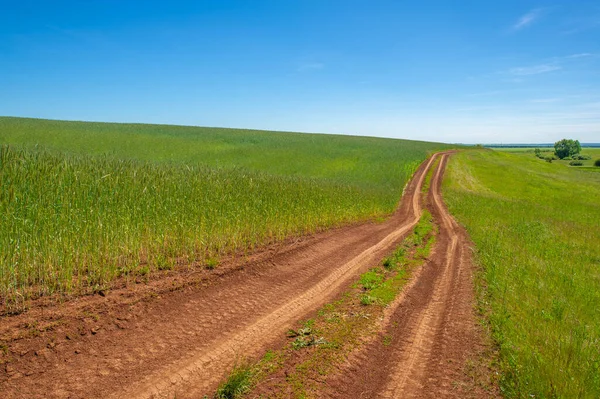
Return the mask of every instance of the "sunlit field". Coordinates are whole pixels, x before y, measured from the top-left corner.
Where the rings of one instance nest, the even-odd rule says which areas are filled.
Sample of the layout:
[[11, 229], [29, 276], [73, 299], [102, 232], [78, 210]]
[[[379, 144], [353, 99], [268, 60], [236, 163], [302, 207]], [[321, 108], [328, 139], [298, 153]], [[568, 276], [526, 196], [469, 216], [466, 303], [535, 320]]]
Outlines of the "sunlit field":
[[[476, 247], [476, 259], [482, 267], [480, 278], [481, 305], [490, 324], [493, 336], [499, 347], [500, 366], [503, 373], [501, 388], [507, 397], [530, 398], [600, 398], [600, 234], [600, 173], [589, 173], [600, 168], [569, 167], [557, 162], [549, 163], [536, 158], [533, 154], [515, 154], [493, 151], [469, 151], [455, 155], [450, 161], [444, 186], [444, 196], [452, 213], [465, 225]], [[598, 155], [598, 150], [583, 150]]]
[[195, 261], [214, 268], [222, 254], [243, 251], [292, 236], [304, 235], [335, 226], [388, 215], [395, 209], [405, 184], [421, 161], [432, 151], [447, 148], [441, 144], [385, 139], [188, 127], [67, 122], [12, 118], [0, 118], [0, 212], [0, 295], [7, 301], [59, 292], [78, 293], [92, 292], [107, 287], [117, 277], [145, 276], [159, 270], [188, 267]]

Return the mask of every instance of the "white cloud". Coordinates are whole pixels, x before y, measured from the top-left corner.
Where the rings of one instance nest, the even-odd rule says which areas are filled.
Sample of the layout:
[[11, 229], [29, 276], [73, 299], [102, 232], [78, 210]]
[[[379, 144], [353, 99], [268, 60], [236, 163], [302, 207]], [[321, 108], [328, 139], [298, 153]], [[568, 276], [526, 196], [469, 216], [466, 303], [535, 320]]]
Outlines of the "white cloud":
[[517, 31], [527, 27], [534, 23], [541, 16], [543, 9], [537, 8], [539, 9], [534, 9], [525, 14], [519, 18], [517, 22], [512, 26], [512, 31]]
[[520, 67], [512, 68], [508, 71], [511, 75], [520, 76], [525, 76], [546, 73], [562, 69], [562, 67], [558, 65], [548, 64], [542, 64], [537, 66], [525, 67]]

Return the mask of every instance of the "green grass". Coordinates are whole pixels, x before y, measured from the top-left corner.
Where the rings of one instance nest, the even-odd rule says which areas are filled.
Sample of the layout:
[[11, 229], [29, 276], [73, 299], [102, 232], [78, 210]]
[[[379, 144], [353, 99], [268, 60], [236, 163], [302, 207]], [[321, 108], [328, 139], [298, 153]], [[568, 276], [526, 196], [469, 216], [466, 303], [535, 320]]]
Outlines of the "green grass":
[[[536, 147], [495, 147], [490, 150], [502, 152], [519, 153], [534, 153], [534, 151]], [[552, 153], [554, 152], [554, 148], [552, 147], [539, 147], [540, 150], [545, 153]]]
[[218, 259], [224, 253], [242, 251], [291, 236], [306, 234], [341, 224], [383, 216], [392, 212], [408, 179], [428, 152], [446, 147], [438, 144], [387, 139], [152, 125], [129, 125], [0, 118], [0, 213], [0, 296], [6, 305], [21, 303], [23, 299], [57, 292], [86, 293], [105, 288], [117, 277], [134, 278], [200, 261], [210, 268], [218, 267]]
[[499, 360], [502, 373], [501, 388], [507, 398], [600, 398], [600, 182], [600, 174], [536, 159], [532, 154], [515, 154], [487, 151], [468, 151], [453, 156], [449, 163], [444, 185], [444, 198], [454, 216], [465, 225], [477, 248], [477, 259], [482, 267], [480, 286], [482, 293], [480, 300], [499, 350]]
[[0, 117], [0, 143], [20, 147], [33, 148], [37, 147], [80, 155], [97, 155], [124, 160], [131, 159], [154, 162], [173, 162], [222, 168], [241, 168], [266, 172], [273, 175], [307, 177], [331, 180], [337, 183], [356, 184], [374, 191], [379, 195], [387, 197], [387, 205], [392, 208], [398, 201], [398, 191], [426, 155], [432, 151], [452, 147], [444, 144], [426, 142], [365, 137], [233, 129], [161, 125], [73, 122], [20, 118]]
[[[600, 148], [583, 148], [580, 155], [587, 155], [592, 158], [589, 160], [580, 160], [584, 164], [581, 166], [576, 167], [578, 168], [593, 168], [594, 162], [596, 159], [600, 159]], [[555, 162], [563, 165], [569, 167], [570, 160], [556, 160]], [[598, 170], [599, 168], [595, 168]]]
[[[583, 165], [579, 167], [583, 168], [588, 167], [592, 167], [596, 159], [600, 159], [600, 148], [583, 147], [581, 151], [580, 155], [588, 155], [592, 158], [589, 160], [582, 160]], [[499, 148], [492, 148], [493, 151], [501, 152], [505, 152], [523, 155], [534, 156], [534, 152], [535, 148], [511, 147], [503, 147]], [[545, 147], [541, 147], [538, 149], [542, 150], [543, 156], [548, 156], [554, 154], [554, 148]], [[553, 162], [559, 163], [565, 166], [569, 166], [569, 162], [572, 160], [554, 160]]]
[[255, 372], [251, 366], [247, 365], [239, 365], [234, 367], [234, 368], [227, 378], [218, 388], [214, 396], [214, 399], [235, 399], [240, 397], [251, 388], [251, 381]]

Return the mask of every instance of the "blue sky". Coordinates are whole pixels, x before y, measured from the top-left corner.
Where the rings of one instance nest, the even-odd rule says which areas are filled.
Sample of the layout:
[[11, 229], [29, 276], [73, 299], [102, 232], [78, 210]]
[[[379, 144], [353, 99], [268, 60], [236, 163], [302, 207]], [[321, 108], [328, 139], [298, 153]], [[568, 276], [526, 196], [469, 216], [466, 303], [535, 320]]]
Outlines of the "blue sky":
[[490, 1], [281, 0], [195, 1], [4, 1], [0, 9], [0, 115], [80, 120], [159, 123], [352, 134], [464, 143], [519, 142], [552, 142], [564, 137], [578, 138], [581, 142], [600, 142], [600, 4], [596, 1], [543, 2], [522, 0]]

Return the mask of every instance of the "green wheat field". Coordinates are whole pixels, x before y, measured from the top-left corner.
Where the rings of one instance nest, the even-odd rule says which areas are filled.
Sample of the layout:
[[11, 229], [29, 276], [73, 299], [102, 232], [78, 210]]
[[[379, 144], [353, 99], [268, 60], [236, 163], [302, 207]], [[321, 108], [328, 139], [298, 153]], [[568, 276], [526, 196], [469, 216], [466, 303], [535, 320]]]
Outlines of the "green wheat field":
[[388, 215], [395, 209], [405, 184], [416, 168], [431, 152], [449, 147], [442, 144], [390, 139], [177, 126], [70, 122], [2, 117], [0, 121], [0, 245], [0, 295], [5, 301], [25, 299], [55, 293], [90, 293], [107, 287], [119, 276], [145, 276], [158, 270], [187, 267], [196, 261], [214, 267], [222, 254], [244, 251], [288, 237], [308, 234], [331, 227]]

